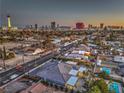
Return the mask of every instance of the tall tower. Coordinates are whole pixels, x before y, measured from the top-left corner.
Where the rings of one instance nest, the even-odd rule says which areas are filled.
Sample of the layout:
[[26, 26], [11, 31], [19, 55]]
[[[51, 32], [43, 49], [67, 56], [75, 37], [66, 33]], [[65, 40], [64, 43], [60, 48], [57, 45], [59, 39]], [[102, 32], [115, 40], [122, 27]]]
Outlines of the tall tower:
[[7, 17], [8, 25], [9, 30], [11, 27], [11, 18], [9, 14]]
[[100, 28], [103, 29], [104, 25], [104, 23], [100, 23]]
[[56, 28], [56, 22], [54, 21], [52, 22], [51, 23], [51, 30], [55, 30]]
[[76, 25], [76, 29], [84, 29], [85, 26], [84, 23], [80, 22], [77, 22]]
[[38, 24], [33, 25], [35, 26], [35, 30], [39, 29], [38, 28]]

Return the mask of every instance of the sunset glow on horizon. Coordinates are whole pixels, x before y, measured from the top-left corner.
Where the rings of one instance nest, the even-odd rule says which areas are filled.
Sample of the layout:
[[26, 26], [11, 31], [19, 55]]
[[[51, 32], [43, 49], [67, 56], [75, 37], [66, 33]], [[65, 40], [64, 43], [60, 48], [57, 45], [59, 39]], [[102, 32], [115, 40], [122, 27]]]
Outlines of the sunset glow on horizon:
[[93, 0], [95, 1], [91, 0], [1, 0], [1, 13], [0, 17], [2, 21], [2, 25], [6, 25], [6, 15], [9, 14], [11, 15], [12, 23], [12, 24], [16, 26], [21, 27], [28, 24], [34, 24], [36, 23], [41, 26], [44, 25], [49, 25], [51, 21], [56, 21], [58, 24], [63, 25], [75, 26], [75, 23], [78, 22], [84, 22], [86, 26], [87, 25], [89, 24], [96, 25], [100, 25], [98, 24], [103, 23], [106, 25], [115, 25], [124, 26], [124, 0]]

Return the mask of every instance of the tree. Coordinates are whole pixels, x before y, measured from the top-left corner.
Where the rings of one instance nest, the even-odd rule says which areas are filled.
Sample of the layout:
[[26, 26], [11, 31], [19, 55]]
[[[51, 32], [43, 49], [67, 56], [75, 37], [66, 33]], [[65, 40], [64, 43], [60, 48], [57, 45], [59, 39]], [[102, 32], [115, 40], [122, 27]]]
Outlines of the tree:
[[71, 88], [70, 93], [73, 93], [75, 91], [72, 89]]
[[103, 71], [104, 72], [101, 72], [98, 76], [101, 78], [110, 78], [108, 74], [107, 73]]
[[95, 86], [96, 84], [102, 92], [103, 93], [109, 93], [108, 85], [106, 83], [104, 79], [100, 79], [102, 80], [98, 80], [95, 82]]
[[89, 91], [88, 93], [102, 93], [98, 86], [93, 86]]
[[83, 44], [87, 45], [88, 39], [86, 36], [83, 40]]
[[2, 58], [2, 49], [0, 47], [0, 58]]
[[10, 59], [15, 57], [15, 53], [13, 52], [9, 52], [8, 56], [7, 54], [7, 59]]
[[3, 50], [3, 57], [2, 55], [3, 59], [4, 60], [7, 58], [6, 49], [4, 45]]
[[78, 93], [82, 93], [79, 91], [75, 92]]

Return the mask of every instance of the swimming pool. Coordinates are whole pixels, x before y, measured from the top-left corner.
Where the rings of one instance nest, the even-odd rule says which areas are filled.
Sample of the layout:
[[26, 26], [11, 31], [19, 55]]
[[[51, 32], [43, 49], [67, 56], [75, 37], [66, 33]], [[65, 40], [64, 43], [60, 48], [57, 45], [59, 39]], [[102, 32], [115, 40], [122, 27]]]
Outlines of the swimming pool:
[[120, 90], [120, 84], [116, 82], [111, 82], [113, 83], [109, 84], [109, 90], [112, 91], [113, 91], [114, 89], [115, 93], [121, 93]]

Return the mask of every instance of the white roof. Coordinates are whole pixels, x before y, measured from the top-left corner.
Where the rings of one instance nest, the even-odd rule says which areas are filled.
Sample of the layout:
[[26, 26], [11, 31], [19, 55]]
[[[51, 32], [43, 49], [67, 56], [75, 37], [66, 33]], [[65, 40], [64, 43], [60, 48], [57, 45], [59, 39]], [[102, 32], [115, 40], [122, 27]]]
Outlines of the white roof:
[[78, 72], [78, 70], [76, 70], [72, 69], [69, 73], [71, 75], [76, 76]]
[[45, 51], [43, 50], [42, 50], [39, 48], [38, 48], [33, 52], [35, 53], [31, 53], [34, 55], [40, 53]]
[[86, 71], [86, 67], [80, 67], [78, 71], [81, 72]]
[[114, 59], [114, 61], [119, 62], [124, 62], [124, 56], [115, 56]]
[[77, 63], [78, 62], [68, 61], [65, 63], [69, 64], [76, 65]]
[[87, 51], [84, 51], [80, 50], [79, 53], [79, 54], [83, 54]]

